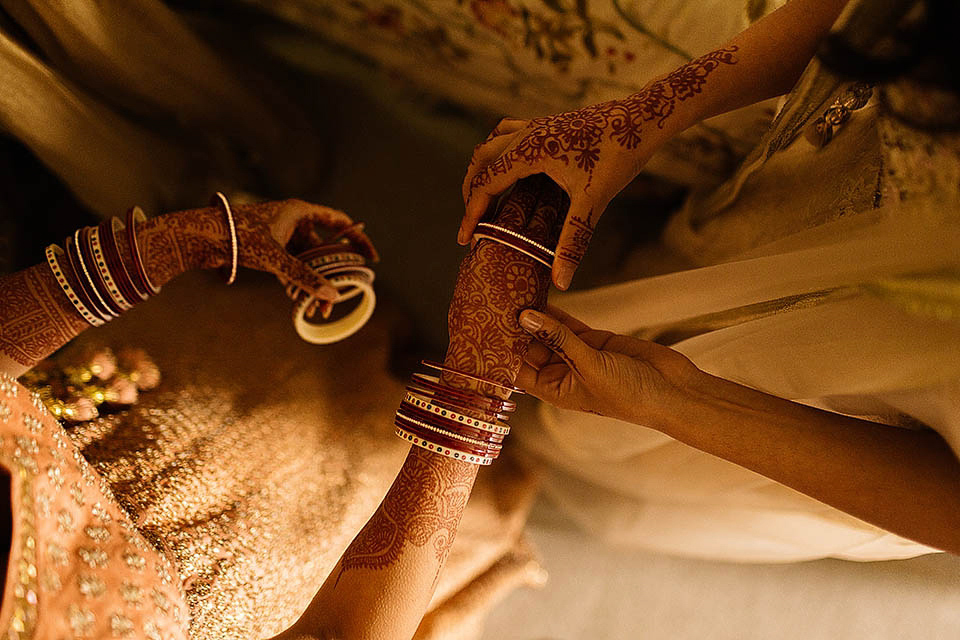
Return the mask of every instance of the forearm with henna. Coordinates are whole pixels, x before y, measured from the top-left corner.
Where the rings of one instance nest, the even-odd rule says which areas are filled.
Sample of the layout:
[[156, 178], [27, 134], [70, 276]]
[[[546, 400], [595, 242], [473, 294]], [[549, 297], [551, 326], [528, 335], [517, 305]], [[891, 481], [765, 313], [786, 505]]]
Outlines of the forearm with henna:
[[[452, 545], [479, 467], [413, 447], [380, 506], [346, 551], [304, 617], [289, 633], [319, 636], [333, 632], [337, 637], [406, 638], [412, 636], [431, 598], [440, 571]], [[461, 265], [449, 315], [450, 345], [444, 362], [449, 367], [505, 385], [513, 384], [530, 338], [517, 324], [518, 313], [527, 307], [544, 308], [550, 281], [548, 268], [513, 249], [483, 239], [473, 247]], [[493, 221], [543, 244], [555, 243], [565, 205], [564, 195], [547, 179], [539, 175], [521, 182], [506, 200]], [[505, 390], [444, 373], [445, 384], [504, 397]]]

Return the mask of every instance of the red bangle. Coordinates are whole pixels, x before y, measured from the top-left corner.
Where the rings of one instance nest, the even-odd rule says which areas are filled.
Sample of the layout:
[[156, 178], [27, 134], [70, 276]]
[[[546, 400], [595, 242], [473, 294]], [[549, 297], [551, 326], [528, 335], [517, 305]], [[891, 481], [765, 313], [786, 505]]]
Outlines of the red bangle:
[[492, 464], [496, 457], [468, 454], [457, 449], [453, 449], [445, 447], [407, 431], [399, 425], [394, 428], [396, 435], [414, 445], [443, 456], [469, 463], [483, 466]]
[[474, 237], [478, 239], [486, 238], [509, 247], [532, 258], [551, 269], [555, 253], [547, 247], [511, 230], [490, 223], [480, 222], [477, 227]]
[[146, 221], [146, 217], [141, 208], [136, 206], [128, 210], [126, 217], [126, 227], [130, 249], [133, 261], [134, 273], [137, 278], [137, 283], [140, 289], [154, 295], [160, 293], [160, 288], [153, 285], [146, 272], [139, 249], [136, 233], [136, 223]]
[[468, 454], [489, 457], [496, 457], [500, 451], [491, 451], [490, 448], [483, 446], [477, 446], [452, 438], [446, 437], [440, 434], [424, 428], [407, 418], [398, 414], [395, 418], [395, 425], [400, 427], [409, 432], [433, 443]]
[[86, 227], [80, 230], [80, 254], [87, 268], [87, 275], [93, 285], [98, 300], [107, 311], [114, 317], [122, 315], [123, 311], [114, 301], [110, 295], [109, 290], [100, 272], [98, 261], [92, 243], [92, 227]]
[[443, 430], [487, 444], [500, 445], [505, 437], [491, 432], [469, 427], [448, 418], [438, 416], [430, 412], [421, 410], [409, 404], [402, 404], [398, 410], [407, 417], [412, 418], [431, 425]]
[[108, 263], [123, 296], [131, 306], [141, 301], [146, 300], [148, 296], [137, 288], [122, 258], [116, 236], [117, 227], [123, 228], [123, 223], [115, 217], [101, 223], [100, 236]]
[[104, 322], [108, 322], [112, 318], [100, 304], [96, 300], [95, 293], [92, 289], [92, 283], [85, 275], [85, 267], [81, 261], [81, 257], [77, 246], [78, 232], [76, 232], [67, 238], [66, 245], [66, 250], [68, 259], [78, 284], [77, 291], [87, 307], [94, 314]]
[[413, 373], [412, 382], [432, 391], [437, 392], [448, 398], [455, 399], [461, 399], [467, 402], [472, 406], [496, 412], [512, 412], [517, 408], [514, 401], [497, 398], [454, 388], [440, 383], [437, 377], [419, 373]]
[[511, 385], [505, 385], [496, 382], [454, 369], [445, 365], [431, 361], [425, 360], [420, 361], [424, 366], [465, 378], [500, 388], [512, 393], [517, 393], [524, 394], [523, 390]]

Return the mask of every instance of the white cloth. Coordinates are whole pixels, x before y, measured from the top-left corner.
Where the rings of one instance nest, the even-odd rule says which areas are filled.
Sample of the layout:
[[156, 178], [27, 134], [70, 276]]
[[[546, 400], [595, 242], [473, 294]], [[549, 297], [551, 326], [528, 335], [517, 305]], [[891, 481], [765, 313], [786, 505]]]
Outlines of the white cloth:
[[[794, 237], [789, 251], [620, 284], [557, 298], [555, 303], [591, 325], [623, 333], [785, 298], [795, 302], [780, 311], [700, 334], [672, 345], [707, 372], [786, 398], [851, 414], [890, 419], [907, 415], [939, 431], [960, 452], [960, 314], [950, 318], [944, 309], [960, 309], [960, 221], [920, 227], [913, 218], [872, 213], [872, 225], [851, 235], [847, 219], [815, 230], [811, 247]], [[861, 560], [905, 558], [935, 551], [878, 529], [746, 469], [691, 448], [657, 432], [614, 420], [542, 405], [542, 432], [525, 434], [524, 443], [553, 464], [546, 491], [573, 518], [609, 541], [678, 554], [736, 561], [781, 562], [833, 557]], [[949, 284], [924, 290], [909, 299], [896, 295], [904, 274], [914, 283]], [[935, 292], [940, 305], [918, 304]], [[939, 274], [930, 281], [916, 274]], [[953, 281], [938, 275], [953, 272]]]

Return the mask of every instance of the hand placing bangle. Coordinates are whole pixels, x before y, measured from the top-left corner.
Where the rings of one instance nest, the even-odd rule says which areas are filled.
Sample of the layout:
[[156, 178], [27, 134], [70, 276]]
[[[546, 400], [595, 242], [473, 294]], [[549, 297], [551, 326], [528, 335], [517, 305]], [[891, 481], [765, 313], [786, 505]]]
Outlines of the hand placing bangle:
[[559, 407], [602, 415], [654, 428], [667, 424], [668, 410], [674, 411], [683, 400], [683, 391], [694, 388], [704, 375], [691, 361], [677, 351], [655, 343], [594, 329], [554, 307], [547, 307], [547, 313], [527, 309], [520, 316], [520, 324], [535, 340], [530, 344], [516, 382], [530, 394]]

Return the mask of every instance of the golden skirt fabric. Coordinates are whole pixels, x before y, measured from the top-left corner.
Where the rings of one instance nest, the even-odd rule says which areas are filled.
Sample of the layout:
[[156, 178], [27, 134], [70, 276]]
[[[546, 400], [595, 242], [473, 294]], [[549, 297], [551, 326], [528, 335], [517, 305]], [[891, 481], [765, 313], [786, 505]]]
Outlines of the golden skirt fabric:
[[[190, 638], [267, 638], [285, 629], [302, 613], [351, 539], [374, 511], [402, 463], [407, 447], [392, 435], [392, 416], [403, 387], [385, 371], [390, 313], [384, 310], [359, 334], [339, 344], [319, 347], [302, 342], [293, 331], [288, 301], [276, 283], [243, 273], [239, 285], [229, 288], [205, 274], [174, 283], [159, 296], [103, 330], [83, 336], [82, 342], [115, 347], [134, 344], [148, 350], [165, 377], [157, 390], [145, 393], [130, 410], [70, 428], [70, 438], [105, 480], [144, 536], [173, 562], [183, 583], [190, 614]], [[420, 637], [472, 637], [479, 631], [482, 614], [505, 591], [539, 573], [529, 551], [517, 544], [535, 489], [533, 475], [506, 459], [492, 469], [482, 471]]]

